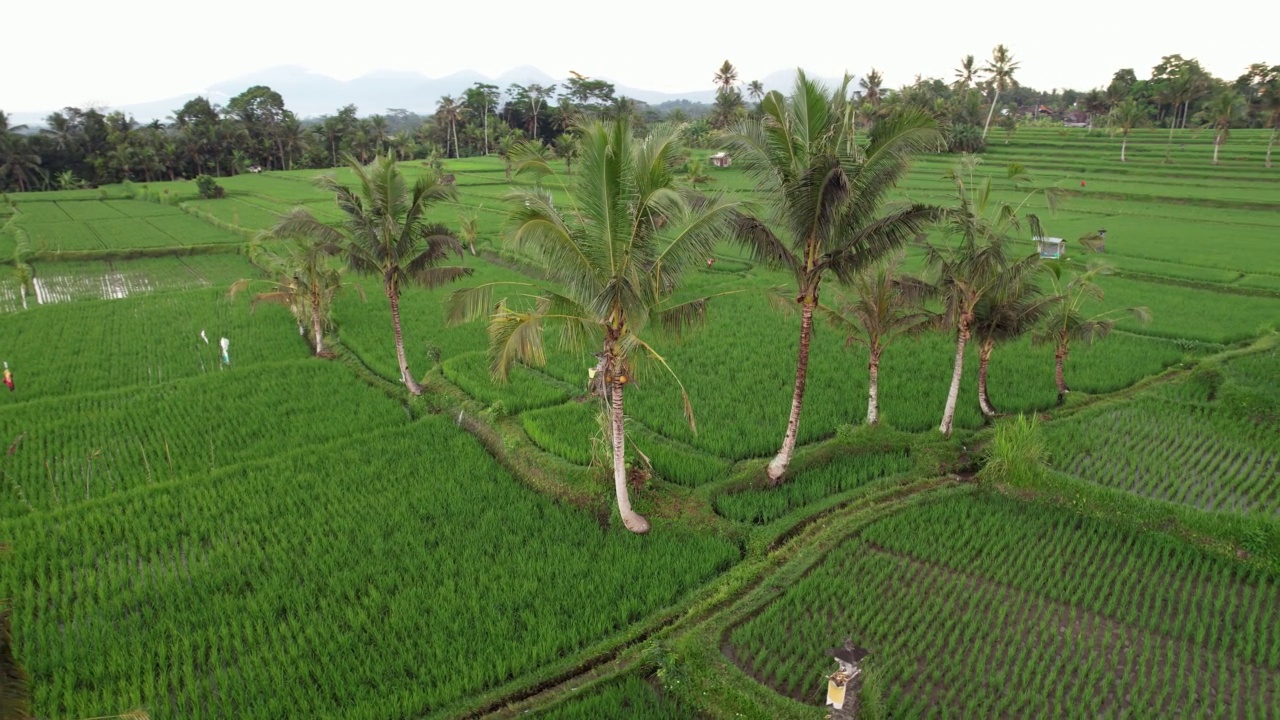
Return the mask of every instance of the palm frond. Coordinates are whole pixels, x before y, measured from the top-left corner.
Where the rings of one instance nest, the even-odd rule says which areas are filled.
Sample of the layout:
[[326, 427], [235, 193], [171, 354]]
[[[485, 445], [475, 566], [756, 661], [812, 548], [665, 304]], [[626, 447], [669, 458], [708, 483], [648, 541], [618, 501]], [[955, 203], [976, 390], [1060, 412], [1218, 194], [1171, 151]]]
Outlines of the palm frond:
[[475, 268], [456, 266], [437, 266], [429, 267], [420, 270], [412, 276], [416, 283], [428, 289], [435, 289], [472, 275]]
[[505, 383], [515, 362], [538, 366], [545, 365], [545, 355], [542, 328], [542, 316], [535, 312], [512, 311], [503, 300], [494, 315], [488, 329], [489, 337], [490, 373], [496, 382]]
[[444, 304], [446, 323], [451, 326], [490, 317], [500, 308], [493, 300], [493, 291], [496, 287], [509, 286], [536, 288], [539, 286], [528, 283], [495, 282], [457, 290], [449, 295]]
[[653, 317], [660, 328], [678, 338], [682, 337], [685, 332], [701, 327], [705, 324], [707, 304], [714, 298], [743, 292], [739, 290], [734, 290], [701, 297], [683, 302], [676, 305], [653, 310]]
[[668, 372], [678, 385], [681, 395], [683, 407], [686, 419], [693, 434], [697, 435], [697, 427], [691, 402], [687, 390], [678, 376], [670, 366], [664, 357], [637, 336], [631, 335], [636, 345], [643, 349], [649, 357], [662, 365]]

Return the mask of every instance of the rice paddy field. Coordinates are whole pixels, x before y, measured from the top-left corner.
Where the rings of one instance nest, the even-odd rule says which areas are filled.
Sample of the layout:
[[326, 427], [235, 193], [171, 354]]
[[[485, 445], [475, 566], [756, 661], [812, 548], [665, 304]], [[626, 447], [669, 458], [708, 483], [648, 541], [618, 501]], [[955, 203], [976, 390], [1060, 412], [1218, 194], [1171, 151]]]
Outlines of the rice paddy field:
[[[1012, 488], [968, 482], [990, 432], [977, 404], [977, 347], [969, 347], [952, 441], [937, 433], [955, 354], [954, 337], [940, 332], [894, 341], [880, 361], [881, 429], [865, 428], [868, 355], [826, 325], [816, 328], [795, 470], [776, 488], [761, 473], [785, 432], [798, 346], [798, 318], [774, 309], [767, 295], [788, 279], [726, 241], [687, 281], [689, 296], [718, 293], [702, 330], [657, 345], [690, 394], [698, 431], [689, 429], [676, 385], [661, 367], [641, 364], [627, 396], [628, 462], [647, 471], [633, 481], [632, 501], [654, 524], [650, 535], [631, 536], [618, 521], [604, 464], [600, 407], [585, 396], [591, 355], [552, 351], [545, 367], [517, 367], [505, 385], [491, 380], [484, 324], [446, 324], [441, 303], [454, 288], [406, 290], [400, 305], [409, 365], [430, 389], [418, 400], [400, 389], [387, 299], [375, 280], [349, 277], [365, 291], [339, 294], [329, 339], [336, 357], [314, 359], [288, 310], [227, 294], [234, 281], [261, 276], [244, 255], [245, 242], [296, 206], [336, 223], [338, 208], [312, 184], [313, 171], [224, 177], [225, 199], [199, 200], [192, 182], [9, 196], [3, 211], [30, 237], [35, 280], [26, 305], [9, 275], [0, 280], [0, 357], [12, 370], [16, 389], [0, 394], [0, 592], [37, 717], [104, 718], [142, 708], [153, 718], [697, 717], [820, 718], [831, 649], [847, 638], [869, 650], [888, 717], [1280, 718], [1280, 181], [1280, 170], [1263, 169], [1264, 133], [1234, 131], [1216, 167], [1209, 134], [1134, 130], [1122, 165], [1118, 138], [1101, 131], [1025, 128], [995, 137], [978, 170], [999, 177], [1015, 161], [1062, 194], [1059, 209], [1036, 208], [1049, 234], [1066, 239], [1068, 264], [1094, 260], [1075, 239], [1106, 229], [1104, 296], [1091, 309], [1149, 307], [1151, 323], [1123, 319], [1105, 340], [1073, 346], [1064, 371], [1073, 392], [1058, 405], [1052, 348], [1020, 339], [995, 347], [989, 375], [991, 401], [1000, 412], [1041, 418], [1053, 485]], [[465, 282], [540, 282], [528, 258], [502, 241], [508, 183], [500, 158], [447, 160], [460, 194], [430, 216], [456, 229], [460, 212], [479, 211], [478, 253], [457, 260], [475, 271]], [[922, 158], [896, 197], [948, 204], [950, 155]], [[751, 201], [752, 182], [735, 169], [712, 169], [712, 189]], [[12, 255], [14, 238], [0, 234], [0, 258]], [[906, 267], [920, 268], [921, 248], [909, 247]], [[405, 162], [407, 176], [428, 172], [421, 162]], [[229, 365], [216, 348], [229, 338]]]

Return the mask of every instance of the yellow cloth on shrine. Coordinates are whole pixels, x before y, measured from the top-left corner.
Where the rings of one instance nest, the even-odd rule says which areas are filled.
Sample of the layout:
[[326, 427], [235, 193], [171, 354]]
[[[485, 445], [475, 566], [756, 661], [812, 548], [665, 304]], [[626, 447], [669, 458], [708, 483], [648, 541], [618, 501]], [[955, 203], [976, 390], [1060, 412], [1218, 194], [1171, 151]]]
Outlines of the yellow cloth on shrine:
[[827, 704], [832, 706], [836, 709], [842, 709], [844, 703], [846, 690], [845, 686], [839, 685], [829, 679], [827, 693]]

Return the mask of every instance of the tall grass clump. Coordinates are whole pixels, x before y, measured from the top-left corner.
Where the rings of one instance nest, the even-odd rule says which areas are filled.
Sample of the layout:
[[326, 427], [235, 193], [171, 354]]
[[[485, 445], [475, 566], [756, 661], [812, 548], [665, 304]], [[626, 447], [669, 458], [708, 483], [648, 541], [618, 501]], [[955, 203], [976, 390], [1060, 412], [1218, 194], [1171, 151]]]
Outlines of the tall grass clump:
[[992, 440], [984, 452], [984, 465], [977, 475], [983, 482], [996, 482], [1018, 486], [1031, 486], [1043, 479], [1048, 469], [1049, 455], [1048, 445], [1036, 416], [1019, 415], [997, 426]]

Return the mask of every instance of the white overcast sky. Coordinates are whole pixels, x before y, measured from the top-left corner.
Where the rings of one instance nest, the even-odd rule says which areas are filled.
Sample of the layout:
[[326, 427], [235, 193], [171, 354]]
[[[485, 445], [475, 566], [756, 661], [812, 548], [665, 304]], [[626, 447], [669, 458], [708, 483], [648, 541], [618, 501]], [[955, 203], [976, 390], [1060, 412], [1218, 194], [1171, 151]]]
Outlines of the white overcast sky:
[[375, 0], [369, 2], [252, 0], [205, 2], [70, 0], [56, 3], [16, 0], [2, 10], [5, 68], [0, 74], [0, 110], [33, 111], [93, 103], [124, 105], [201, 91], [217, 82], [276, 65], [298, 65], [344, 80], [378, 69], [418, 71], [434, 78], [468, 68], [493, 76], [516, 66], [532, 65], [559, 79], [572, 70], [630, 86], [666, 92], [710, 87], [714, 71], [726, 57], [739, 68], [743, 82], [797, 66], [824, 77], [879, 68], [892, 88], [911, 81], [916, 73], [950, 80], [963, 54], [985, 59], [997, 42], [1009, 45], [1020, 64], [1019, 81], [1042, 89], [1105, 86], [1116, 69], [1132, 66], [1141, 79], [1167, 53], [1197, 58], [1212, 74], [1233, 80], [1252, 62], [1280, 63], [1280, 4], [1274, 0], [1245, 0], [1230, 4], [1115, 0], [1028, 1], [1012, 3], [923, 0], [871, 4], [836, 0], [708, 2], [704, 0], [647, 0], [637, 3], [577, 0], [555, 2], [484, 0], [478, 2]]

